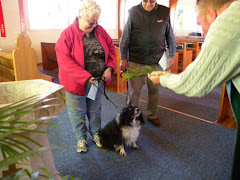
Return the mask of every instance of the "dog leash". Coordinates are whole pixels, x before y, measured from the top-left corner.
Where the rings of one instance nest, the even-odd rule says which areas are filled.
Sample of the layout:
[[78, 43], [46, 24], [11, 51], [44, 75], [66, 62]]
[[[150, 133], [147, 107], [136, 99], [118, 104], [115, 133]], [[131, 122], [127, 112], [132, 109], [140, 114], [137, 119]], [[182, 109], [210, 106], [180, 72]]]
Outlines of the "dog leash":
[[[104, 92], [101, 91], [99, 87], [94, 84], [93, 85], [104, 95], [107, 100], [113, 104], [116, 109], [120, 111], [119, 107], [114, 103], [112, 102], [114, 101], [110, 100], [106, 93], [105, 88], [105, 83], [107, 82], [103, 81], [104, 83]], [[97, 80], [99, 82], [101, 82], [99, 81], [103, 79], [100, 77], [94, 79]]]

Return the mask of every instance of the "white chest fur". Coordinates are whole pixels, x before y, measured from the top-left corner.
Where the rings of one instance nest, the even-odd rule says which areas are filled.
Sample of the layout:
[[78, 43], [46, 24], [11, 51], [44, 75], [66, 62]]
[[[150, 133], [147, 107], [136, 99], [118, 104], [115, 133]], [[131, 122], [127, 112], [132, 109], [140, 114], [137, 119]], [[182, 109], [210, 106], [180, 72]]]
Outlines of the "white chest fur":
[[125, 143], [126, 146], [130, 146], [134, 143], [136, 142], [140, 132], [140, 128], [141, 128], [140, 126], [136, 127], [125, 126], [121, 128], [122, 133]]

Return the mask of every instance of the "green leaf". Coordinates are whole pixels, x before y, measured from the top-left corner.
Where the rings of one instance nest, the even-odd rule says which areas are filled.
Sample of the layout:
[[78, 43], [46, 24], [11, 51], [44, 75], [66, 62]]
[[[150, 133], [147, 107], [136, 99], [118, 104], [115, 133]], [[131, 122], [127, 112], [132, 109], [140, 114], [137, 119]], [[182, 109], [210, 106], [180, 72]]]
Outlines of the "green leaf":
[[31, 142], [35, 144], [39, 147], [44, 147], [42, 145], [32, 139], [27, 136], [17, 133], [13, 133], [12, 135], [18, 137], [19, 137], [24, 140]]
[[26, 152], [22, 153], [19, 153], [13, 156], [11, 156], [1, 161], [0, 166], [0, 168], [2, 168], [11, 164], [13, 164], [27, 157], [35, 155], [35, 154], [47, 151], [54, 149], [56, 149], [56, 147], [42, 147], [44, 148], [40, 148], [36, 150]]
[[133, 69], [129, 68], [128, 69], [127, 68], [128, 72], [124, 73], [123, 74], [124, 79], [126, 80], [135, 79], [133, 78], [148, 76], [146, 75], [150, 73], [155, 70], [151, 68], [151, 67], [147, 65], [142, 68], [131, 68]]

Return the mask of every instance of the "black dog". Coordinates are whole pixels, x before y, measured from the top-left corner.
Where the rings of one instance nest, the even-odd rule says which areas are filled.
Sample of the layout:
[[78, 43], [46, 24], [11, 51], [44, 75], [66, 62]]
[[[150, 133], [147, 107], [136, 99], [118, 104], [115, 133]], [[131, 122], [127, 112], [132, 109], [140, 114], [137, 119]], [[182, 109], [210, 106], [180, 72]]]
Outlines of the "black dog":
[[139, 148], [136, 143], [138, 137], [140, 132], [141, 125], [143, 125], [144, 121], [142, 113], [140, 109], [135, 106], [130, 105], [122, 109], [121, 113], [113, 120], [108, 123], [104, 128], [99, 131], [100, 141], [103, 146], [109, 148], [113, 148], [117, 151], [119, 151], [121, 156], [127, 156], [127, 155], [124, 149], [124, 146], [129, 146], [135, 149]]

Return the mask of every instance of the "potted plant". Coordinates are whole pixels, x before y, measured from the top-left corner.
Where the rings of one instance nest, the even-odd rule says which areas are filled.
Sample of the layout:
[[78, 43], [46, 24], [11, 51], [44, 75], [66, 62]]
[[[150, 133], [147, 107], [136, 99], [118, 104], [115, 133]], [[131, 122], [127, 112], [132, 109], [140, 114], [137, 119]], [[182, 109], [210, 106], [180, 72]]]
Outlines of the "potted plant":
[[0, 151], [1, 149], [0, 169], [2, 169], [2, 178], [0, 175], [0, 179], [62, 179], [75, 179], [71, 176], [67, 176], [63, 177], [60, 173], [51, 174], [50, 170], [44, 167], [40, 168], [31, 173], [31, 168], [18, 168], [18, 164], [25, 163], [29, 163], [29, 157], [35, 157], [42, 158], [40, 154], [45, 153], [57, 148], [63, 148], [61, 147], [47, 147], [43, 145], [41, 141], [39, 142], [35, 139], [31, 137], [36, 137], [36, 134], [48, 134], [45, 130], [34, 129], [28, 128], [34, 126], [57, 126], [50, 123], [50, 119], [55, 118], [50, 116], [43, 116], [37, 119], [32, 119], [27, 121], [23, 121], [25, 116], [45, 108], [53, 107], [59, 104], [42, 105], [42, 101], [50, 101], [55, 98], [44, 99], [39, 101], [39, 96], [34, 96], [18, 102], [0, 107]]

